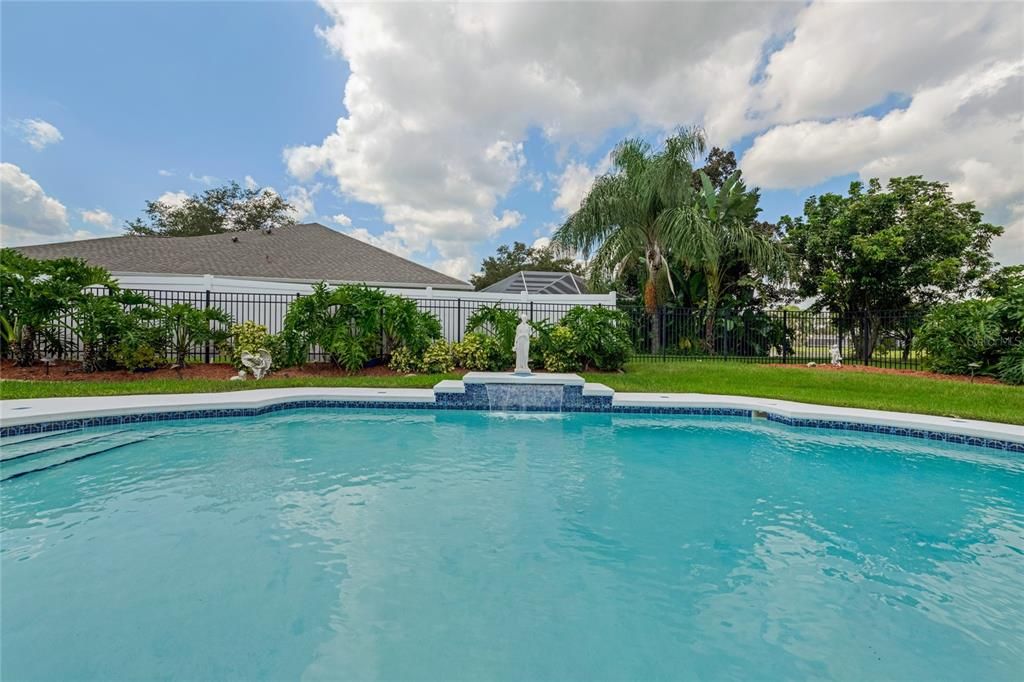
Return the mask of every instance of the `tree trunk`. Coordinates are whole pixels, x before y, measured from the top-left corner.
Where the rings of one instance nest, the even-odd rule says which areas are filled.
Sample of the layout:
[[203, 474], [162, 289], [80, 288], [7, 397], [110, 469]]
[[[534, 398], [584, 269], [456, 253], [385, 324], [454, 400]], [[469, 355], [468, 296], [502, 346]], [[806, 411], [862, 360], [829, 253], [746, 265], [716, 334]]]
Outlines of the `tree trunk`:
[[21, 328], [15, 351], [16, 353], [16, 365], [24, 367], [31, 366], [35, 361], [35, 330], [31, 325], [25, 324]]
[[881, 326], [880, 321], [877, 317], [869, 315], [868, 320], [868, 327], [866, 361], [869, 363], [873, 355], [874, 350], [877, 345], [881, 331]]
[[644, 298], [645, 306], [650, 322], [650, 342], [651, 354], [657, 355], [661, 350], [661, 330], [659, 308], [657, 304], [656, 287], [654, 280], [654, 272], [649, 270], [649, 276], [644, 289]]
[[854, 340], [858, 355], [857, 360], [866, 365], [870, 363], [875, 348], [877, 344], [881, 329], [880, 320], [875, 316], [861, 312], [859, 321], [852, 325]]
[[715, 326], [717, 311], [717, 306], [720, 294], [720, 285], [717, 272], [706, 272], [705, 276], [707, 284], [707, 308], [705, 321], [704, 338], [704, 343], [706, 351], [709, 355], [715, 355]]
[[907, 328], [903, 338], [902, 359], [905, 364], [909, 359], [914, 337], [914, 333], [913, 329]]
[[714, 340], [714, 329], [716, 318], [716, 310], [713, 308], [709, 308], [706, 313], [704, 335], [704, 343], [706, 351], [709, 355], [715, 355]]

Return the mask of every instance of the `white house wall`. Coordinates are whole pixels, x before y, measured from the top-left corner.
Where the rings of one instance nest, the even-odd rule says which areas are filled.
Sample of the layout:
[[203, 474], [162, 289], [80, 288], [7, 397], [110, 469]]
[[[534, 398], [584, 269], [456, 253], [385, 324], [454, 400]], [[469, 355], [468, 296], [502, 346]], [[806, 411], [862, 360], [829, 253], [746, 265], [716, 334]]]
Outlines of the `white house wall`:
[[[289, 282], [206, 276], [180, 276], [113, 273], [123, 288], [150, 292], [158, 301], [185, 300], [197, 306], [205, 305], [208, 291], [210, 305], [224, 310], [237, 322], [250, 320], [263, 325], [273, 334], [281, 331], [287, 304], [295, 295], [306, 295], [312, 291], [312, 282]], [[420, 308], [434, 313], [441, 322], [444, 336], [449, 342], [461, 339], [468, 318], [481, 306], [497, 304], [530, 313], [533, 319], [557, 323], [573, 306], [598, 306], [615, 307], [616, 293], [605, 294], [551, 295], [507, 294], [411, 287], [380, 286], [383, 291], [415, 300]]]

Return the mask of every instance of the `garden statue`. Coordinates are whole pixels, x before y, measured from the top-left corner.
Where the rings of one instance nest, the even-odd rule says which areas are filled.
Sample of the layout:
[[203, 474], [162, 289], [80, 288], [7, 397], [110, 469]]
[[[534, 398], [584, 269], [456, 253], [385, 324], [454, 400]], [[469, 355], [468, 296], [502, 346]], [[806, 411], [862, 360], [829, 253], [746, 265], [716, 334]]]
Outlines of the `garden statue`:
[[532, 329], [525, 313], [521, 313], [520, 318], [521, 322], [516, 329], [515, 338], [513, 348], [515, 355], [515, 375], [530, 375], [531, 371], [528, 364], [529, 358], [530, 337]]
[[830, 349], [830, 361], [832, 366], [837, 367], [842, 367], [842, 358], [838, 344], [834, 344]]
[[243, 365], [256, 380], [262, 379], [269, 371], [271, 366], [272, 360], [270, 353], [265, 349], [260, 348], [256, 354], [251, 353], [247, 351], [243, 351], [240, 358]]

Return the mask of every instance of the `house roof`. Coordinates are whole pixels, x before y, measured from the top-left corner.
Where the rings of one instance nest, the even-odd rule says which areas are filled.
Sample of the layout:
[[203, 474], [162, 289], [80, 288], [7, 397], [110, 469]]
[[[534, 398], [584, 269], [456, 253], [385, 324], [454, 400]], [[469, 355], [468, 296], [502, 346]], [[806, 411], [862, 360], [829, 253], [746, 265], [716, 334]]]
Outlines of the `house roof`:
[[193, 237], [168, 237], [122, 236], [21, 247], [16, 249], [28, 257], [45, 260], [66, 257], [78, 257], [115, 274], [152, 274], [209, 275], [270, 280], [348, 282], [398, 286], [430, 286], [445, 289], [471, 289], [469, 284], [426, 267], [316, 223], [307, 223], [277, 229], [269, 233], [258, 231], [225, 233]]
[[576, 275], [568, 272], [520, 271], [483, 289], [484, 292], [501, 293], [520, 293], [524, 291], [529, 294], [585, 294], [589, 293], [584, 281]]

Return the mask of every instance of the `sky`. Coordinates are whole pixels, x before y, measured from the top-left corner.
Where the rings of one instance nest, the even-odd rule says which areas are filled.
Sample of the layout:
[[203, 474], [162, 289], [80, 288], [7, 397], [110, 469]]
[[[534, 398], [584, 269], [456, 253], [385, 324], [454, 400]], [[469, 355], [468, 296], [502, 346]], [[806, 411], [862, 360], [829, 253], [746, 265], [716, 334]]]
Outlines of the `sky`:
[[809, 195], [845, 191], [853, 180], [914, 174], [949, 183], [957, 200], [971, 200], [1007, 232], [993, 246], [1002, 263], [1024, 263], [1024, 5], [1017, 3], [707, 3], [643, 4], [493, 3], [472, 5], [267, 2], [189, 3], [132, 2], [4, 3], [0, 7], [0, 238], [5, 246], [117, 235], [155, 198], [170, 202], [228, 181], [273, 189], [293, 203], [298, 221], [316, 221], [464, 279], [501, 243], [543, 244], [608, 166], [608, 151], [623, 137], [642, 137], [656, 144], [680, 126], [701, 126], [712, 144], [736, 151], [747, 184], [762, 188], [763, 220], [798, 214]]

